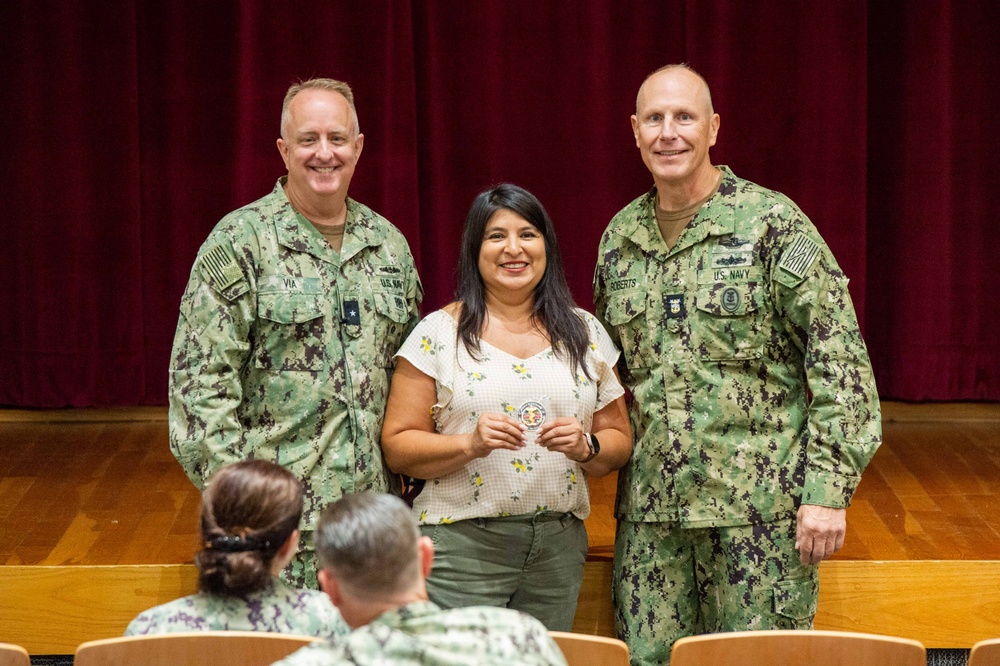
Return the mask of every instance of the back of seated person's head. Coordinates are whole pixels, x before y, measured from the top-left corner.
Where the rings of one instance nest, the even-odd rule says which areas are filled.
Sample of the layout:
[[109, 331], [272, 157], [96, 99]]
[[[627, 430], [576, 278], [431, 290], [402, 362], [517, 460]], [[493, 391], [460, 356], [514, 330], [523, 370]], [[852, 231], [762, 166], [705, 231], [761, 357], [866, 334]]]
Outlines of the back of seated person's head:
[[199, 586], [202, 591], [219, 594], [242, 595], [263, 589], [269, 584], [272, 576], [272, 562], [278, 552], [298, 528], [303, 508], [303, 489], [297, 478], [283, 467], [264, 460], [247, 460], [225, 467], [214, 475], [202, 496], [201, 529], [203, 549], [195, 554], [195, 563], [199, 571]]
[[316, 537], [316, 548], [321, 569], [334, 573], [342, 591], [356, 598], [371, 600], [392, 600], [422, 588], [421, 562], [418, 550], [419, 530], [410, 508], [399, 498], [391, 495], [364, 492], [345, 496], [328, 506], [322, 515]]

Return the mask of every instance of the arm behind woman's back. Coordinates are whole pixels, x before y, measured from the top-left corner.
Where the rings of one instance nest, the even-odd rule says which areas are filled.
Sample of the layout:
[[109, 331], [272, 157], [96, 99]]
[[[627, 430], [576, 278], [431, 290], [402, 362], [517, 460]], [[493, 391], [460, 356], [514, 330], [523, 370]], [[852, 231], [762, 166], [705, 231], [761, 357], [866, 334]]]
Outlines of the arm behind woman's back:
[[[624, 396], [623, 395], [593, 414], [592, 433], [598, 437], [601, 444], [601, 453], [589, 462], [582, 465], [585, 471], [592, 476], [600, 477], [620, 468], [628, 461], [633, 449], [631, 428]], [[616, 378], [618, 373], [616, 368], [615, 372]]]

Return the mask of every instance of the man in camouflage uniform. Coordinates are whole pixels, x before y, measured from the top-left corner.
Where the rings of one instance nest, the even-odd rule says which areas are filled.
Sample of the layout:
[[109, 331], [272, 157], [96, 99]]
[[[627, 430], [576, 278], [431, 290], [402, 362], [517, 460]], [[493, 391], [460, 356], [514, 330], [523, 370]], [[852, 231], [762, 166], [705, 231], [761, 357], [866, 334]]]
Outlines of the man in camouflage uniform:
[[596, 310], [623, 351], [620, 374], [633, 393], [631, 415], [636, 441], [632, 459], [619, 473], [613, 598], [619, 635], [630, 644], [634, 664], [667, 664], [673, 641], [685, 635], [732, 630], [811, 627], [818, 594], [818, 563], [843, 546], [845, 512], [862, 472], [881, 441], [880, 411], [873, 377], [844, 276], [815, 227], [789, 198], [738, 178], [726, 166], [713, 167], [708, 154], [720, 128], [705, 80], [684, 65], [655, 71], [641, 86], [632, 123], [637, 146], [656, 186], [614, 216], [601, 241], [594, 285]]
[[316, 666], [328, 664], [440, 666], [462, 663], [486, 666], [539, 665], [566, 665], [566, 661], [540, 621], [513, 609], [490, 607], [469, 607], [443, 610], [428, 600], [425, 581], [433, 562], [433, 545], [430, 538], [421, 536], [411, 509], [398, 497], [367, 492], [346, 496], [326, 508], [317, 531], [317, 549], [322, 568], [318, 580], [353, 632], [305, 647], [278, 663], [284, 666]]
[[351, 90], [344, 82], [316, 78], [291, 87], [285, 97], [278, 147], [288, 171], [270, 194], [223, 217], [200, 250], [182, 301], [171, 361], [169, 426], [171, 449], [199, 490], [217, 469], [241, 459], [262, 458], [287, 467], [305, 483], [303, 549], [284, 574], [293, 582], [316, 587], [311, 535], [320, 509], [343, 494], [368, 489], [389, 491], [391, 477], [383, 464], [379, 442], [394, 354], [417, 321], [422, 291], [408, 245], [400, 232], [383, 217], [348, 197], [348, 187], [363, 146]]

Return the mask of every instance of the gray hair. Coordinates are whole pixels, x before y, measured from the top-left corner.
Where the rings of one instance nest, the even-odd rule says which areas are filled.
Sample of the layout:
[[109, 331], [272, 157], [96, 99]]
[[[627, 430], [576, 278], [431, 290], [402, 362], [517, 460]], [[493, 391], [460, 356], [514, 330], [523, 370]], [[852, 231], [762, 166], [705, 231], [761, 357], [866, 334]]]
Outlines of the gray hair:
[[339, 93], [346, 99], [350, 108], [354, 125], [354, 134], [355, 138], [360, 132], [360, 127], [355, 105], [353, 91], [346, 82], [328, 78], [314, 78], [305, 81], [301, 81], [289, 87], [287, 91], [283, 102], [280, 125], [280, 136], [287, 141], [286, 130], [289, 120], [289, 107], [293, 98], [303, 90], [312, 89], [324, 90]]
[[316, 534], [316, 549], [321, 567], [336, 574], [339, 584], [355, 594], [362, 594], [368, 597], [384, 597], [407, 591], [418, 582], [420, 575], [420, 564], [417, 544], [420, 533], [410, 508], [400, 498], [391, 495], [363, 492], [344, 496], [324, 509]]
[[651, 73], [644, 79], [637, 92], [636, 105], [636, 115], [638, 115], [639, 109], [639, 96], [646, 82], [654, 76], [664, 71], [675, 69], [685, 70], [695, 75], [703, 82], [708, 102], [710, 113], [714, 113], [714, 108], [711, 96], [710, 88], [706, 79], [698, 72], [691, 67], [686, 63], [676, 63], [663, 66]]

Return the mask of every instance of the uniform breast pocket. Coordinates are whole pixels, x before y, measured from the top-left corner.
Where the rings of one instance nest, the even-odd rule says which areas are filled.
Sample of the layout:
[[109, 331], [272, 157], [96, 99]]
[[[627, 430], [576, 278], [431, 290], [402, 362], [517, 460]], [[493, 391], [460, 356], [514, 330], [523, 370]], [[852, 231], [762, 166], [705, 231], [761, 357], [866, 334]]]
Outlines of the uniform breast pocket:
[[384, 347], [379, 357], [384, 367], [393, 367], [392, 357], [402, 344], [409, 316], [409, 310], [405, 297], [400, 293], [388, 291], [377, 291], [373, 293], [376, 315], [376, 344], [382, 344]]
[[257, 338], [253, 353], [256, 367], [266, 370], [283, 371], [317, 371], [323, 369], [327, 359], [326, 348], [327, 304], [320, 295], [283, 292], [258, 294], [258, 315]]
[[763, 289], [756, 283], [737, 284], [713, 284], [699, 287], [696, 302], [697, 315], [692, 327], [692, 334], [697, 352], [702, 359], [721, 362], [735, 362], [762, 358], [766, 329], [769, 317], [765, 306]]
[[652, 366], [651, 344], [647, 327], [646, 304], [646, 293], [642, 291], [630, 291], [615, 294], [609, 297], [606, 305], [605, 316], [606, 321], [615, 328], [620, 338], [622, 350], [629, 369], [647, 368]]

